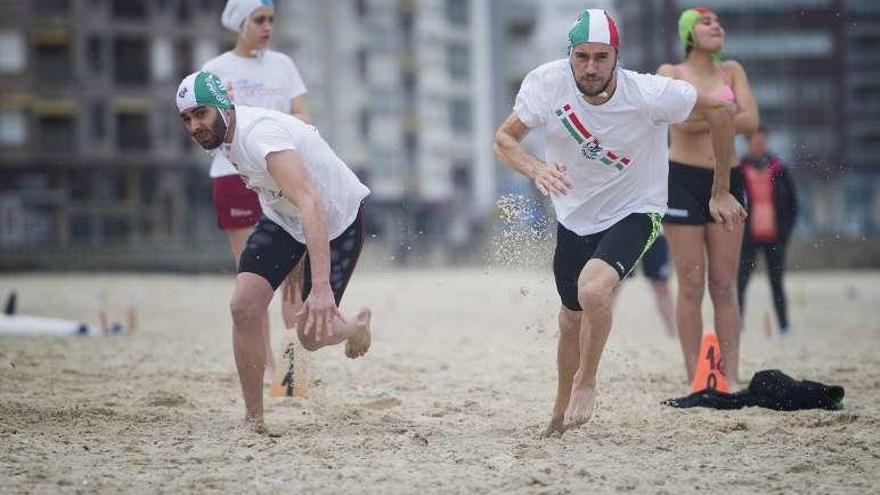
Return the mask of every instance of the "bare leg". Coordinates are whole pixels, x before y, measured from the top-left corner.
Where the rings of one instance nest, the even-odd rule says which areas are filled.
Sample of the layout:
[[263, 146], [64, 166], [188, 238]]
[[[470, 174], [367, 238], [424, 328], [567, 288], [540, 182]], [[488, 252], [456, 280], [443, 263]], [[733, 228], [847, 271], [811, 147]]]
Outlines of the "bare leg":
[[[270, 383], [274, 374], [275, 366], [274, 357], [271, 348], [271, 339], [269, 329], [269, 318], [268, 313], [264, 316], [261, 325], [261, 332], [263, 336], [266, 360], [264, 380], [268, 383]], [[238, 263], [247, 241], [253, 229], [250, 228], [227, 230], [228, 235], [235, 262]]]
[[604, 261], [597, 259], [590, 259], [579, 276], [578, 285], [578, 298], [583, 311], [581, 321], [579, 341], [580, 346], [579, 367], [573, 378], [571, 397], [564, 418], [573, 426], [584, 424], [590, 419], [595, 405], [596, 389], [596, 376], [601, 356], [611, 328], [613, 292], [620, 281], [617, 271]]
[[281, 309], [282, 311], [282, 317], [285, 327], [289, 329], [294, 327], [296, 323], [296, 316], [302, 308], [302, 288], [305, 256], [304, 255], [288, 276], [283, 284], [283, 297]]
[[705, 241], [705, 226], [666, 224], [664, 227], [672, 258], [675, 265], [678, 284], [678, 293], [675, 313], [678, 326], [678, 334], [685, 361], [688, 383], [693, 382], [703, 331], [701, 306], [704, 292], [706, 264], [704, 251]]
[[676, 334], [674, 316], [674, 309], [671, 296], [669, 290], [667, 280], [658, 280], [650, 279], [649, 283], [652, 289], [656, 306], [664, 325], [667, 335], [673, 338]]
[[574, 311], [562, 306], [559, 313], [559, 336], [557, 350], [558, 384], [556, 398], [550, 423], [541, 436], [545, 437], [561, 435], [564, 431], [564, 415], [570, 399], [573, 378], [578, 368], [580, 351], [579, 344], [580, 321], [583, 313], [579, 311]]
[[720, 225], [710, 223], [707, 227], [708, 267], [708, 287], [714, 310], [714, 321], [719, 340], [723, 369], [729, 380], [738, 384], [739, 378], [740, 315], [737, 297], [737, 278], [744, 225], [739, 225], [729, 232]]
[[233, 349], [244, 398], [246, 413], [246, 420], [258, 428], [263, 428], [262, 382], [266, 358], [265, 354], [266, 350], [262, 330], [265, 314], [273, 294], [272, 288], [264, 278], [252, 273], [242, 273], [237, 276], [230, 306], [233, 322]]

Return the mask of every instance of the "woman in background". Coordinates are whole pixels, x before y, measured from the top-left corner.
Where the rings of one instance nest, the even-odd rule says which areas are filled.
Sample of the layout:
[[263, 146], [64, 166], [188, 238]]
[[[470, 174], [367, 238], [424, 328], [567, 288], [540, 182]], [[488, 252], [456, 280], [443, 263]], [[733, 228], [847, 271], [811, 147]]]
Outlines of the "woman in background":
[[[707, 280], [714, 311], [714, 326], [720, 342], [724, 370], [730, 380], [738, 383], [740, 314], [737, 299], [737, 276], [743, 232], [742, 223], [729, 230], [714, 222], [709, 213], [715, 163], [711, 139], [706, 121], [688, 121], [670, 127], [670, 154], [668, 211], [663, 221], [678, 280], [676, 319], [689, 382], [693, 381], [703, 332], [701, 310], [702, 300]], [[699, 92], [728, 102], [736, 107], [735, 130], [737, 134], [749, 134], [757, 129], [759, 122], [758, 110], [744, 68], [734, 60], [720, 61], [725, 33], [716, 14], [705, 7], [685, 10], [678, 19], [679, 37], [685, 53], [685, 60], [680, 65], [664, 64], [658, 70], [658, 74], [691, 82]], [[736, 169], [732, 169], [729, 190], [740, 202], [744, 202], [742, 177]]]

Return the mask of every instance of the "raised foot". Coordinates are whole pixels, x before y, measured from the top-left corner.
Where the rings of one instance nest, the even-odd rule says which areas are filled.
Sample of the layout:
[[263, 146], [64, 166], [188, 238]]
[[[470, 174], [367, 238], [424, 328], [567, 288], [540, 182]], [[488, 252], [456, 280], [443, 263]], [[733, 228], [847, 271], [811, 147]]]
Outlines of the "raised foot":
[[371, 344], [371, 333], [370, 328], [371, 312], [368, 308], [363, 308], [357, 313], [355, 324], [359, 327], [357, 332], [346, 341], [345, 348], [345, 355], [352, 359], [362, 356], [368, 352]]

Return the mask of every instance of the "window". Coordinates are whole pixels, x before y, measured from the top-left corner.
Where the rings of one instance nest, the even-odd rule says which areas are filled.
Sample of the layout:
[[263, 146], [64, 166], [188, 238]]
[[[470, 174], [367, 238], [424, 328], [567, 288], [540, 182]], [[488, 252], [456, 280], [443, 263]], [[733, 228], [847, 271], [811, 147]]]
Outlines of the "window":
[[451, 176], [452, 184], [458, 189], [469, 190], [471, 185], [471, 172], [470, 174], [471, 164], [469, 161], [456, 161], [452, 163]]
[[49, 13], [62, 14], [66, 14], [70, 7], [70, 0], [36, 0], [34, 3], [34, 7], [37, 12], [43, 14]]
[[412, 163], [415, 162], [418, 145], [418, 135], [414, 132], [406, 131], [403, 137], [404, 147], [406, 159]]
[[145, 150], [149, 148], [150, 144], [148, 118], [146, 114], [133, 112], [121, 112], [116, 114], [117, 140], [117, 148], [120, 150]]
[[406, 94], [409, 95], [413, 94], [416, 90], [417, 84], [417, 74], [414, 72], [404, 72], [401, 76], [402, 86]]
[[14, 74], [22, 72], [26, 65], [26, 49], [24, 37], [21, 32], [10, 30], [0, 30], [0, 53], [2, 53], [2, 57], [0, 57], [0, 74]]
[[59, 44], [40, 44], [35, 47], [35, 69], [39, 80], [47, 82], [69, 82], [73, 77], [72, 57], [70, 55], [70, 46], [64, 42]]
[[507, 29], [508, 35], [512, 40], [520, 42], [527, 40], [531, 37], [535, 26], [535, 23], [530, 19], [519, 19], [510, 23]]
[[40, 151], [58, 152], [68, 152], [76, 150], [76, 136], [75, 121], [72, 116], [66, 116], [46, 115], [38, 118], [37, 125], [37, 135], [38, 141], [36, 144]]
[[177, 5], [178, 5], [177, 17], [181, 24], [186, 24], [190, 21], [192, 14], [189, 2], [184, 0], [180, 0]]
[[92, 103], [89, 109], [90, 132], [93, 140], [98, 141], [103, 140], [106, 134], [105, 113], [105, 104], [100, 101]]
[[20, 110], [4, 110], [0, 112], [0, 146], [20, 146], [26, 143], [27, 137], [27, 121], [24, 112]]
[[411, 10], [404, 10], [399, 12], [399, 25], [401, 30], [408, 35], [411, 35], [414, 29], [415, 24], [414, 15]]
[[105, 168], [107, 169], [100, 169], [94, 178], [94, 199], [100, 202], [116, 204], [126, 199], [127, 195], [126, 178], [122, 170]]
[[367, 0], [356, 0], [355, 6], [356, 8], [356, 12], [357, 16], [361, 19], [365, 18], [368, 14], [368, 7]]
[[109, 241], [116, 241], [123, 240], [129, 237], [131, 233], [130, 223], [125, 218], [119, 217], [108, 217], [104, 219], [102, 226], [102, 239]]
[[[175, 42], [175, 49], [174, 62], [177, 79], [181, 79], [185, 77], [189, 74], [194, 71], [194, 58], [192, 45], [188, 40]], [[196, 51], [207, 50], [203, 44], [196, 44]], [[204, 58], [199, 65], [200, 66], [214, 56], [216, 53], [212, 52], [211, 56]], [[200, 54], [200, 59], [204, 56]]]
[[459, 80], [466, 80], [470, 74], [470, 50], [467, 44], [454, 43], [447, 46], [447, 65], [449, 74], [452, 79]]
[[121, 38], [114, 41], [114, 78], [115, 82], [123, 84], [144, 84], [148, 82], [149, 78], [148, 48], [145, 40], [141, 39], [131, 39]]
[[92, 233], [92, 216], [85, 214], [74, 214], [71, 218], [71, 222], [70, 226], [71, 230], [70, 234], [72, 239], [78, 241], [86, 241], [91, 239]]
[[359, 133], [363, 141], [368, 141], [370, 136], [371, 125], [370, 112], [368, 108], [362, 108], [359, 113]]
[[468, 0], [446, 0], [446, 16], [450, 23], [461, 26], [466, 26], [469, 22], [469, 14], [468, 10], [469, 4]]
[[366, 81], [368, 69], [368, 56], [366, 48], [362, 47], [357, 49], [356, 56], [356, 60], [358, 75], [362, 82]]
[[104, 46], [103, 40], [99, 37], [95, 36], [90, 36], [86, 42], [86, 58], [89, 69], [92, 74], [97, 75], [103, 72], [105, 68], [105, 60], [103, 48]]
[[471, 131], [472, 127], [470, 101], [467, 99], [455, 99], [450, 102], [450, 125], [455, 132], [462, 133]]
[[113, 0], [112, 5], [112, 13], [114, 17], [129, 19], [139, 19], [147, 17], [147, 8], [145, 0]]

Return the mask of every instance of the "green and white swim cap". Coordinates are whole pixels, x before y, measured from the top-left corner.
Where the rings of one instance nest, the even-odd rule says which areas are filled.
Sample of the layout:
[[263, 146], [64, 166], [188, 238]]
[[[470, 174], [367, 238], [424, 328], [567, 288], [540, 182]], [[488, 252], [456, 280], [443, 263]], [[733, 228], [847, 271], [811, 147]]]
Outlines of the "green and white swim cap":
[[217, 76], [207, 71], [198, 71], [184, 78], [179, 86], [176, 97], [176, 102], [179, 112], [199, 106], [209, 106], [220, 109], [232, 109], [233, 105], [223, 84]]

